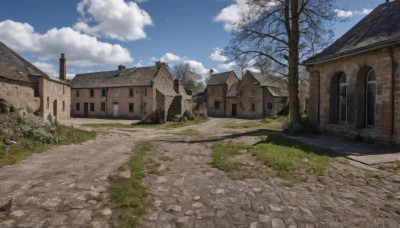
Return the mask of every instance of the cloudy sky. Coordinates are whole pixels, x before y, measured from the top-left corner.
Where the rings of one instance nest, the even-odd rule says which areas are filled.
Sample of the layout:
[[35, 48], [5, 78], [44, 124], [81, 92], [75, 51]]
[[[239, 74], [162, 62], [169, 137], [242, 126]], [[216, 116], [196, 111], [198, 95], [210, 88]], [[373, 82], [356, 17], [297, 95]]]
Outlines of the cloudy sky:
[[[0, 40], [50, 75], [58, 75], [58, 59], [61, 52], [66, 54], [68, 66], [67, 70], [69, 79], [78, 73], [117, 69], [118, 64], [123, 64], [128, 67], [153, 65], [158, 60], [168, 62], [171, 66], [179, 62], [188, 62], [194, 71], [201, 74], [206, 74], [212, 68], [220, 72], [229, 70], [235, 64], [222, 54], [221, 50], [229, 44], [230, 36], [229, 32], [235, 25], [242, 10], [246, 10], [245, 0], [106, 0], [2, 0], [0, 11]], [[348, 22], [336, 24], [335, 35], [340, 36], [384, 0], [337, 0], [338, 7], [337, 14], [341, 17], [348, 18]]]

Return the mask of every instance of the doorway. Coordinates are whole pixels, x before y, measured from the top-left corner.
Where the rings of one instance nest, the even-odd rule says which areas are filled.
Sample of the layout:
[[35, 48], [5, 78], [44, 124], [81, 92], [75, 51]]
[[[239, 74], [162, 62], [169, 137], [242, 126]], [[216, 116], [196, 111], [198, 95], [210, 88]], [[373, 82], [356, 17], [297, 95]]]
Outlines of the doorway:
[[84, 103], [84, 117], [88, 117], [89, 109], [89, 107], [88, 103]]
[[237, 115], [237, 104], [232, 104], [232, 111], [231, 115], [232, 117], [236, 117]]
[[113, 103], [113, 117], [118, 117], [119, 106], [118, 103]]

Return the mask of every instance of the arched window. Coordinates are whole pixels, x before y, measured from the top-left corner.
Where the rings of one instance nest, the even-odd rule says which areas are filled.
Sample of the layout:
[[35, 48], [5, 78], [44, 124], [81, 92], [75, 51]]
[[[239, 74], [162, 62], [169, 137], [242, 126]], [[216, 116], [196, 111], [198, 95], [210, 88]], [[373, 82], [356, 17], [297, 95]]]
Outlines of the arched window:
[[366, 87], [365, 85], [366, 91], [365, 97], [366, 105], [366, 126], [369, 127], [375, 126], [375, 113], [376, 107], [375, 109], [376, 103], [376, 80], [375, 73], [373, 69], [372, 69], [367, 73], [366, 80]]
[[347, 119], [347, 86], [348, 86], [347, 82], [347, 78], [346, 74], [342, 72], [340, 76], [339, 77], [339, 82], [338, 105], [339, 103], [338, 112], [338, 122], [341, 123], [346, 123]]

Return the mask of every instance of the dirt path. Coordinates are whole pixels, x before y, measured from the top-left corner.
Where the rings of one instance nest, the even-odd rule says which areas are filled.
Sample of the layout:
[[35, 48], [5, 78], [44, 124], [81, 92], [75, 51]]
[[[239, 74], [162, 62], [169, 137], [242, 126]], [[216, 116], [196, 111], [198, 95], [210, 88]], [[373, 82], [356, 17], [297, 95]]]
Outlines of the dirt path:
[[[154, 147], [148, 155], [158, 162], [161, 175], [147, 174], [143, 183], [149, 190], [149, 211], [141, 220], [142, 227], [284, 227], [400, 227], [400, 180], [384, 176], [366, 181], [365, 170], [348, 164], [339, 163], [330, 169], [328, 177], [320, 182], [298, 183], [291, 185], [284, 185], [280, 179], [267, 173], [268, 179], [254, 179], [232, 180], [223, 172], [212, 167], [211, 162], [211, 146], [214, 142], [227, 141], [238, 141], [252, 144], [258, 141], [265, 132], [249, 129], [252, 133], [231, 135], [232, 129], [222, 128], [225, 124], [244, 120], [224, 119], [213, 119], [200, 125], [168, 130], [146, 129], [99, 129], [108, 135], [103, 134], [94, 140], [78, 145], [56, 147], [42, 154], [36, 154], [14, 165], [0, 168], [0, 204], [13, 197], [10, 219], [0, 219], [0, 227], [108, 227], [111, 211], [103, 205], [108, 185], [108, 177], [129, 160], [132, 148], [138, 141], [152, 141]], [[178, 132], [190, 128], [199, 130], [199, 135], [193, 136], [174, 135]], [[251, 166], [258, 165], [250, 155], [241, 159]], [[78, 126], [86, 121], [78, 118], [69, 123]], [[372, 179], [375, 174], [369, 171]]]

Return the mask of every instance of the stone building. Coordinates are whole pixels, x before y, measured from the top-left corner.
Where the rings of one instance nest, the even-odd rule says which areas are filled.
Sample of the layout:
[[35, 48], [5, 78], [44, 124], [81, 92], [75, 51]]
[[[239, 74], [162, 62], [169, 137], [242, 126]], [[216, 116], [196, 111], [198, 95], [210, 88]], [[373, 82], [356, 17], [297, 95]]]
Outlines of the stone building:
[[181, 114], [186, 110], [192, 110], [191, 97], [187, 95], [185, 91], [179, 83], [173, 80], [168, 68], [167, 64], [158, 61], [155, 66], [131, 68], [128, 69], [123, 65], [118, 66], [118, 70], [110, 71], [79, 74], [71, 81], [72, 89], [72, 101], [71, 114], [75, 116], [92, 117], [105, 117], [124, 118], [141, 119], [155, 111], [156, 109], [163, 110], [164, 116], [170, 119], [177, 114]]
[[398, 0], [380, 5], [351, 29], [322, 52], [304, 61], [310, 74], [310, 88], [309, 115], [310, 121], [321, 129], [352, 137], [373, 139], [388, 142], [400, 143], [400, 28], [400, 1]]
[[216, 74], [212, 74], [207, 84], [206, 92], [207, 94], [206, 104], [207, 110], [209, 116], [218, 117], [226, 117], [227, 115], [226, 97], [228, 92], [234, 84], [238, 82], [239, 80], [233, 70], [229, 72], [225, 72]]
[[71, 100], [70, 95], [70, 86], [66, 81], [66, 60], [63, 53], [60, 59], [60, 78], [54, 78], [49, 76], [45, 73], [23, 58], [0, 41], [0, 102], [9, 103], [16, 109], [20, 111], [25, 111], [35, 113], [47, 121], [54, 122], [55, 120], [69, 118], [70, 114], [70, 104]]
[[277, 115], [288, 106], [288, 102], [287, 78], [278, 76], [269, 73], [265, 74], [248, 71], [244, 75], [242, 80], [238, 79], [233, 71], [212, 75], [207, 86], [207, 109], [210, 116], [247, 118], [252, 119], [259, 119]]

